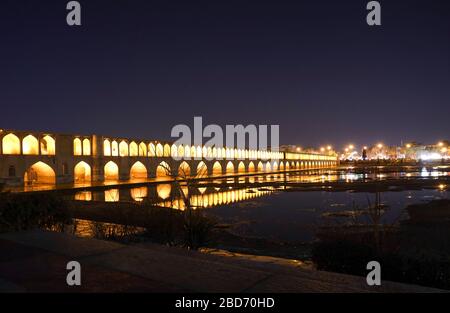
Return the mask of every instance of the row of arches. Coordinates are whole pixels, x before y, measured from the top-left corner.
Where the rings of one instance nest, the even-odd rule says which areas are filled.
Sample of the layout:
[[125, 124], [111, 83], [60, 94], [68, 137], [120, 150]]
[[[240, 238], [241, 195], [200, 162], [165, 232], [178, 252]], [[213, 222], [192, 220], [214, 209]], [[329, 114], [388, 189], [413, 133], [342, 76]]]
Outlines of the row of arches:
[[39, 139], [32, 135], [31, 134], [26, 136], [21, 139], [13, 133], [9, 133], [2, 138], [2, 154], [7, 155], [55, 155], [56, 150], [55, 143], [55, 139], [48, 135], [46, 135]]
[[[312, 162], [284, 162], [286, 163], [268, 162], [264, 163], [260, 161], [259, 163], [250, 162], [246, 168], [244, 162], [239, 162], [236, 167], [230, 160], [224, 167], [217, 161], [213, 163], [212, 168], [209, 170], [205, 162], [200, 161], [195, 169], [191, 169], [191, 166], [185, 161], [181, 162], [176, 169], [172, 170], [168, 163], [163, 161], [156, 167], [155, 178], [171, 178], [176, 177], [181, 178], [194, 177], [208, 177], [210, 172], [214, 176], [260, 172], [272, 172], [303, 168], [311, 168], [317, 165]], [[51, 184], [56, 184], [56, 176], [54, 170], [50, 166], [43, 162], [39, 161], [31, 166], [25, 173], [24, 178], [25, 185], [36, 183]], [[90, 165], [84, 161], [80, 161], [74, 167], [73, 175], [75, 183], [83, 183], [92, 181], [92, 170]], [[104, 166], [104, 181], [117, 181], [120, 179], [119, 166], [113, 161], [109, 161]], [[136, 161], [130, 169], [129, 176], [130, 179], [146, 179], [149, 177], [147, 168], [142, 162]], [[15, 175], [15, 168], [9, 168], [10, 177]], [[318, 167], [322, 167], [328, 164], [324, 164]]]
[[283, 157], [283, 153], [279, 152], [263, 151], [243, 149], [227, 148], [206, 147], [183, 145], [173, 145], [157, 143], [151, 143], [147, 144], [143, 142], [139, 143], [139, 144], [133, 141], [130, 143], [124, 140], [119, 142], [115, 140], [111, 141], [108, 139], [103, 140], [103, 156], [139, 157], [170, 157], [182, 159], [200, 158], [219, 159], [279, 159]]

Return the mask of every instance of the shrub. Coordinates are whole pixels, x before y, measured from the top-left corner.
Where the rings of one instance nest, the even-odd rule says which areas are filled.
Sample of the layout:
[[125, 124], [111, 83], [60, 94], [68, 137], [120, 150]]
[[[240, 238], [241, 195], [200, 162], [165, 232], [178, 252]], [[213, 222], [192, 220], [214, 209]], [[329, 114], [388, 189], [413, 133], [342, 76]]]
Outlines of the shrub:
[[19, 231], [37, 228], [49, 229], [57, 225], [68, 224], [72, 222], [66, 203], [61, 197], [53, 193], [31, 194], [18, 194], [9, 193], [0, 195], [0, 232]]

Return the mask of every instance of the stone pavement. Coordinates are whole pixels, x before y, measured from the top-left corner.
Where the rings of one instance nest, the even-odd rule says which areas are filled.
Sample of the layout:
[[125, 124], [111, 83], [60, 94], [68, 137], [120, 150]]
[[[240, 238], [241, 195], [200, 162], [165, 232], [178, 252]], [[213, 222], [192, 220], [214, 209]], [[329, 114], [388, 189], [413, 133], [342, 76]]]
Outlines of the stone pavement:
[[[153, 244], [126, 245], [93, 239], [80, 238], [66, 234], [41, 231], [26, 231], [28, 232], [0, 234], [0, 292], [296, 292], [433, 292], [440, 291], [434, 289], [383, 281], [380, 287], [367, 287], [365, 278], [333, 273], [310, 270], [267, 262], [226, 257]], [[78, 261], [81, 265], [82, 286], [69, 287], [66, 283], [66, 264], [70, 261]]]

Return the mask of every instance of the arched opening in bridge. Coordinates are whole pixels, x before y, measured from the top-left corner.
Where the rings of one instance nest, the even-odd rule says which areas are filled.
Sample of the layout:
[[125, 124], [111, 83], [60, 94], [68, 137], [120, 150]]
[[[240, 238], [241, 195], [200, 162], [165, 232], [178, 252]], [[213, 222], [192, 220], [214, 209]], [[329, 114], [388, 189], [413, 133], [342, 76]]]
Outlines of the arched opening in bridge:
[[111, 150], [112, 156], [118, 156], [119, 154], [118, 144], [117, 141], [113, 141], [111, 146]]
[[130, 179], [146, 179], [147, 177], [147, 170], [145, 166], [145, 165], [138, 161], [134, 163], [130, 170]]
[[197, 167], [197, 177], [206, 177], [208, 176], [208, 172], [207, 165], [204, 163], [206, 162], [200, 161]]
[[278, 165], [276, 161], [273, 163], [273, 171], [277, 171], [278, 169]]
[[3, 137], [2, 142], [3, 154], [12, 155], [16, 155], [20, 154], [20, 142], [19, 138], [15, 135], [11, 133]]
[[91, 147], [90, 140], [86, 138], [83, 141], [83, 155], [87, 156], [91, 155]]
[[180, 164], [180, 165], [178, 169], [178, 176], [181, 178], [185, 178], [189, 177], [191, 173], [190, 172], [190, 167], [188, 163], [184, 161]]
[[82, 183], [91, 181], [91, 167], [86, 162], [82, 161], [75, 166], [74, 171], [74, 181], [78, 183]]
[[162, 161], [157, 167], [156, 172], [156, 177], [159, 178], [170, 178], [171, 176], [171, 170], [169, 166], [166, 162]]
[[135, 157], [138, 156], [138, 145], [134, 141], [130, 143], [129, 150], [129, 154], [131, 157]]
[[174, 143], [171, 147], [171, 157], [176, 158], [178, 155], [178, 150], [176, 145]]
[[104, 179], [107, 181], [114, 181], [119, 180], [119, 169], [117, 165], [117, 164], [112, 161], [109, 161], [104, 167]]
[[213, 165], [212, 172], [213, 175], [222, 175], [222, 167], [220, 163], [216, 161]]
[[139, 156], [143, 157], [147, 156], [147, 147], [145, 143], [143, 142], [142, 141], [139, 145]]
[[290, 169], [290, 165], [289, 162], [286, 162], [285, 169], [286, 171]]
[[189, 145], [187, 145], [183, 147], [184, 151], [184, 156], [187, 160], [188, 159], [191, 157], [191, 151]]
[[271, 165], [269, 161], [267, 161], [265, 166], [265, 170], [266, 172], [270, 172], [271, 170]]
[[41, 155], [55, 155], [55, 139], [50, 136], [46, 135], [41, 140], [40, 146], [41, 150]]
[[106, 139], [105, 141], [104, 139], [103, 146], [103, 155], [106, 156], [111, 156], [111, 146], [110, 141]]
[[152, 143], [151, 142], [148, 146], [148, 155], [151, 157], [155, 157], [156, 155], [156, 148], [154, 144]]
[[26, 171], [24, 175], [24, 179], [25, 185], [38, 184], [49, 184], [54, 185], [56, 182], [56, 176], [54, 170], [48, 165], [43, 162], [39, 161], [33, 165]]
[[296, 169], [299, 169], [300, 168], [300, 164], [297, 160], [296, 165]]
[[167, 144], [165, 144], [164, 147], [164, 157], [170, 157], [171, 155], [171, 149], [169, 145]]
[[255, 172], [255, 167], [253, 162], [250, 162], [248, 166], [248, 172]]
[[82, 144], [80, 139], [79, 138], [75, 138], [73, 142], [73, 154], [76, 156], [81, 156], [82, 154]]
[[264, 169], [263, 163], [260, 161], [258, 164], [258, 172], [262, 172]]
[[159, 157], [163, 157], [164, 155], [164, 150], [162, 144], [158, 143], [156, 146], [156, 156]]
[[184, 157], [184, 149], [183, 145], [180, 144], [178, 148], [178, 156], [180, 159]]
[[238, 173], [245, 173], [246, 170], [245, 167], [244, 163], [241, 161], [238, 165]]
[[22, 153], [25, 155], [38, 155], [39, 153], [39, 148], [38, 141], [35, 136], [29, 135], [25, 137], [22, 142]]
[[284, 171], [284, 163], [282, 162], [280, 162], [279, 170], [282, 171]]
[[129, 155], [128, 146], [128, 145], [125, 141], [121, 141], [119, 145], [119, 154], [121, 157], [125, 157]]
[[226, 166], [226, 174], [234, 174], [234, 166], [232, 162], [230, 161], [229, 161]]

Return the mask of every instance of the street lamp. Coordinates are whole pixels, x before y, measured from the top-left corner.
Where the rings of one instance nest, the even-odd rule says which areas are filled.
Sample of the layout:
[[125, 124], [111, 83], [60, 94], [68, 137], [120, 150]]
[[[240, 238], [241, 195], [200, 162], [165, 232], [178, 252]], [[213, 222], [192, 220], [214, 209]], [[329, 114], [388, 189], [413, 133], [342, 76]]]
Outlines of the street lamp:
[[377, 146], [380, 150], [383, 146], [380, 142]]

